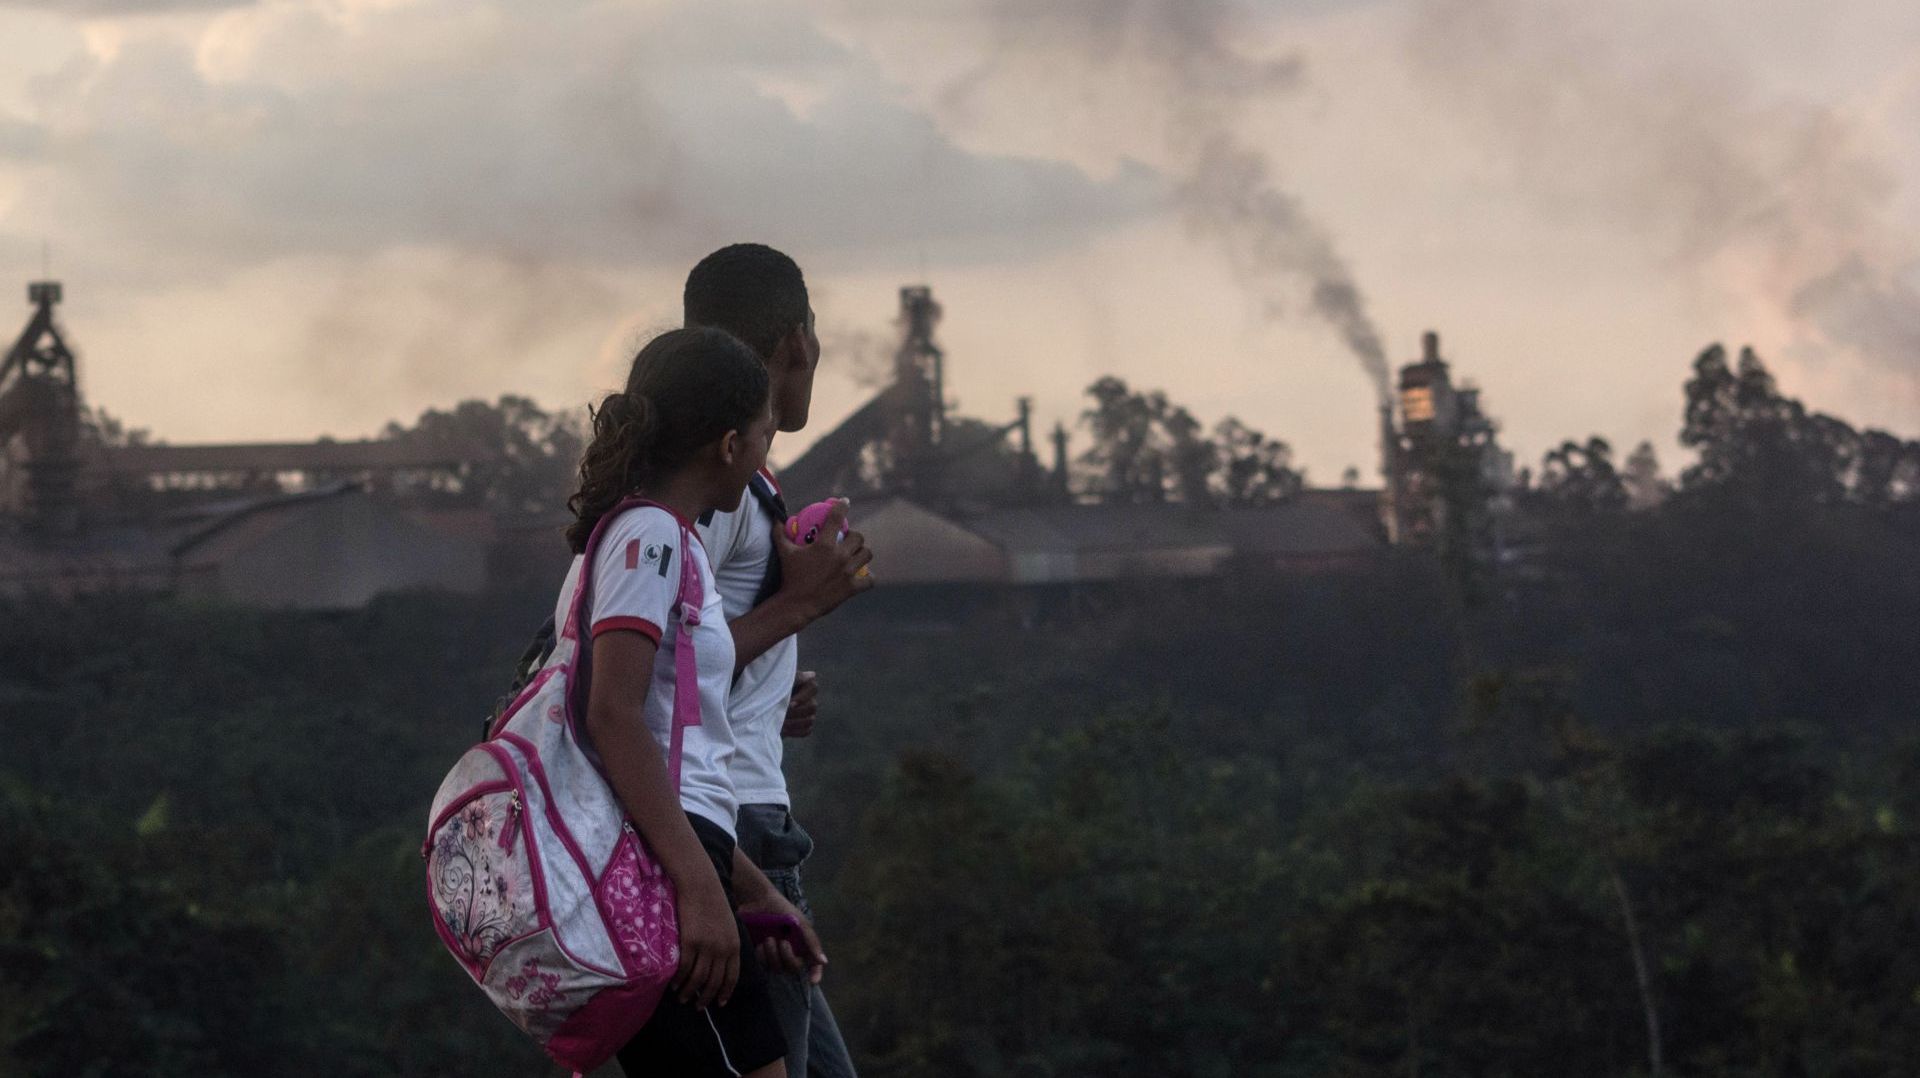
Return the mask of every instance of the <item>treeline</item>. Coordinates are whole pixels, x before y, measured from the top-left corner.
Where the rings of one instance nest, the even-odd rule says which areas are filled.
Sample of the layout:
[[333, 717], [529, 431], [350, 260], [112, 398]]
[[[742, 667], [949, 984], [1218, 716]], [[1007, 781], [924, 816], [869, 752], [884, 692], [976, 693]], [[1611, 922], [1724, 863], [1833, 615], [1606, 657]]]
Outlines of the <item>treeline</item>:
[[[1071, 619], [1019, 619], [992, 603], [856, 603], [807, 637], [805, 662], [822, 670], [822, 719], [813, 739], [792, 745], [796, 804], [822, 845], [807, 874], [832, 964], [830, 991], [865, 1074], [886, 1078], [927, 1075], [1875, 1075], [1907, 1073], [1920, 1054], [1920, 753], [1911, 737], [1920, 684], [1920, 544], [1911, 443], [1857, 430], [1782, 398], [1759, 364], [1707, 353], [1688, 384], [1684, 424], [1700, 461], [1647, 499], [1622, 498], [1588, 439], [1526, 488], [1530, 547], [1477, 592], [1420, 552], [1402, 552], [1366, 573], [1238, 578], [1077, 595]], [[346, 615], [267, 614], [123, 597], [0, 609], [0, 1047], [21, 1074], [540, 1074], [544, 1065], [441, 954], [425, 919], [418, 842], [434, 783], [468, 742], [549, 593], [470, 599], [400, 595]]]

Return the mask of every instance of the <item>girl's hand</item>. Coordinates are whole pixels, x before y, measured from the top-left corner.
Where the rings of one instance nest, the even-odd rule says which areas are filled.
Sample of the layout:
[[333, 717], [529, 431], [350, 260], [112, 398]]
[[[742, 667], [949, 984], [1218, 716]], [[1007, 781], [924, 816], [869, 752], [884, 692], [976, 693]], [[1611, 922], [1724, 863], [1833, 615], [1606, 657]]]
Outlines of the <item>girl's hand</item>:
[[675, 986], [680, 1001], [698, 1006], [726, 1005], [738, 981], [741, 957], [738, 926], [718, 878], [709, 864], [702, 860], [699, 871], [689, 873], [690, 880], [675, 879], [680, 946], [680, 960]]
[[787, 941], [770, 938], [761, 941], [756, 951], [758, 961], [767, 970], [807, 976], [811, 984], [820, 984], [827, 960], [814, 927], [801, 911], [776, 891], [770, 889], [750, 900], [742, 900], [741, 913], [763, 913], [787, 916], [798, 924], [805, 953], [798, 953]]

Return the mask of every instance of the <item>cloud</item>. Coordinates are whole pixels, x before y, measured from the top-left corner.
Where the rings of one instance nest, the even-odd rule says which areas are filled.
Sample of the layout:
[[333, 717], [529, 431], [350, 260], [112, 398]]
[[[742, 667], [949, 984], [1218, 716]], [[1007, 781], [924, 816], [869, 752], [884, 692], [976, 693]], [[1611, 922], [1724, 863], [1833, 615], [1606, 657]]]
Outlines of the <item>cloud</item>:
[[[100, 355], [137, 355], [197, 386], [192, 422], [203, 436], [257, 436], [266, 429], [341, 428], [504, 385], [564, 399], [604, 364], [613, 336], [673, 314], [684, 268], [718, 244], [751, 237], [790, 249], [814, 275], [908, 263], [931, 246], [944, 264], [1017, 262], [1072, 246], [1164, 208], [1170, 185], [1146, 166], [1122, 165], [1097, 175], [1057, 159], [967, 150], [904, 100], [859, 51], [822, 34], [800, 8], [734, 0], [616, 4], [566, 0], [282, 0], [168, 20], [139, 18], [90, 24], [75, 60], [27, 80], [23, 107], [0, 111], [0, 251], [37, 258], [46, 237]], [[100, 363], [91, 382], [125, 411], [157, 390], [131, 372]], [[146, 421], [163, 429], [189, 421], [157, 415]]]
[[1767, 93], [1722, 50], [1701, 49], [1698, 33], [1684, 35], [1692, 47], [1679, 57], [1660, 48], [1669, 13], [1656, 7], [1645, 21], [1611, 9], [1599, 20], [1590, 6], [1515, 0], [1428, 0], [1420, 5], [1408, 48], [1415, 76], [1500, 159], [1517, 190], [1551, 215], [1604, 219], [1649, 239], [1664, 258], [1705, 284], [1740, 296], [1790, 323], [1798, 351], [1845, 349], [1886, 368], [1912, 375], [1920, 365], [1914, 330], [1920, 296], [1905, 275], [1920, 257], [1920, 239], [1895, 213], [1900, 172], [1869, 126], [1841, 107]]
[[11, 8], [43, 11], [83, 18], [131, 16], [212, 10], [251, 5], [255, 0], [0, 0], [0, 9]]
[[32, 85], [36, 115], [0, 128], [0, 150], [39, 166], [20, 195], [16, 214], [164, 258], [177, 250], [225, 264], [305, 254], [363, 254], [402, 244], [448, 246], [512, 258], [582, 259], [609, 264], [694, 253], [737, 235], [774, 236], [803, 250], [852, 255], [939, 241], [977, 253], [1046, 249], [1143, 214], [1165, 200], [1164, 186], [1146, 169], [1133, 166], [1101, 180], [1057, 161], [966, 152], [892, 95], [856, 55], [819, 34], [797, 10], [736, 3], [682, 4], [640, 11], [578, 2], [428, 0], [395, 6], [290, 3], [225, 12], [192, 33], [131, 31], [112, 55], [94, 55]]
[[47, 140], [45, 131], [38, 126], [0, 114], [0, 161], [25, 161], [34, 159], [44, 152]]

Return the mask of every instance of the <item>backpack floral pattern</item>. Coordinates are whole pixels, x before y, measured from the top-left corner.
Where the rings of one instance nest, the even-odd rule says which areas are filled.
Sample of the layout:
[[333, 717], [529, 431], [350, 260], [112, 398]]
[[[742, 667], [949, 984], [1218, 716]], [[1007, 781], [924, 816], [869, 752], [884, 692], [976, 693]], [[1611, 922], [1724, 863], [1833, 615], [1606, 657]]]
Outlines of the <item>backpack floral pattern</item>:
[[527, 845], [517, 803], [507, 792], [475, 798], [446, 821], [431, 847], [428, 869], [436, 912], [459, 951], [459, 956], [478, 975], [503, 945], [538, 928]]
[[643, 856], [637, 837], [630, 830], [623, 836], [599, 885], [599, 903], [629, 976], [652, 976], [677, 969], [679, 958], [677, 920], [671, 884], [657, 864]]

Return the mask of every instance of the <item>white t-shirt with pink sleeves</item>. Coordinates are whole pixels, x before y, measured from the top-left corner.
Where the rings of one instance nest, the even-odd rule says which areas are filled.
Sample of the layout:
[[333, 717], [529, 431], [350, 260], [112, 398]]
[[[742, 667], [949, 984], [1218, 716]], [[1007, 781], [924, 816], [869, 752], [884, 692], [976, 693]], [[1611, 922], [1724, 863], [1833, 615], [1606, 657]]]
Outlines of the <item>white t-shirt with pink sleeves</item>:
[[[703, 594], [701, 620], [693, 633], [699, 679], [701, 723], [683, 732], [680, 805], [735, 836], [738, 804], [730, 771], [735, 747], [727, 710], [735, 653], [719, 592], [704, 550], [693, 529], [663, 507], [643, 506], [625, 512], [606, 526], [596, 560], [590, 609], [590, 632], [594, 637], [612, 630], [633, 630], [645, 634], [659, 645], [644, 706], [644, 720], [664, 756], [669, 748], [677, 678], [675, 657], [680, 635], [679, 618], [672, 612], [680, 587], [682, 558], [693, 558], [700, 574]], [[579, 580], [582, 558], [575, 556], [556, 605], [556, 624], [566, 624], [568, 606]]]

